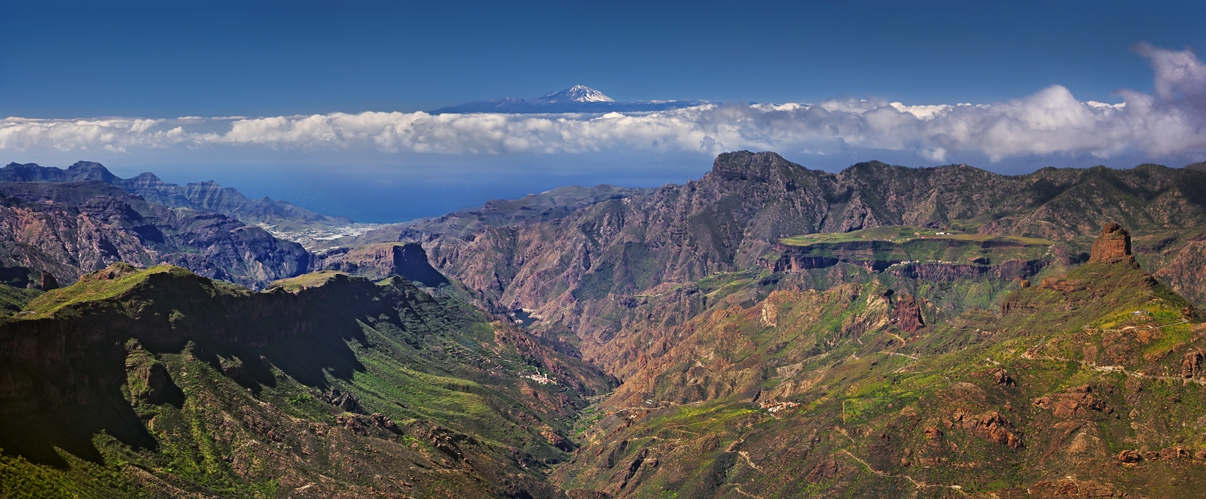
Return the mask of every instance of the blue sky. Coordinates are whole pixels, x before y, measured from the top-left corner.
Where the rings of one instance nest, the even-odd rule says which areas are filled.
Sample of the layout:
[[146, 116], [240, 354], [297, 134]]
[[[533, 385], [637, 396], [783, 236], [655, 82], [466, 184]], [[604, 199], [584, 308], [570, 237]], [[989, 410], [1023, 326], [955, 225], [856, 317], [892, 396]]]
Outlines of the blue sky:
[[[568, 183], [654, 185], [696, 178], [708, 169], [714, 152], [732, 148], [773, 148], [805, 166], [833, 170], [872, 157], [915, 167], [962, 162], [1013, 174], [1044, 166], [1129, 165], [1148, 160], [1172, 164], [1202, 159], [1206, 146], [1192, 137], [1202, 130], [1204, 84], [1194, 75], [1206, 43], [1204, 2], [455, 2], [47, 2], [2, 2], [0, 13], [7, 30], [0, 48], [0, 116], [27, 118], [0, 125], [0, 160], [65, 165], [79, 159], [99, 160], [123, 176], [151, 170], [174, 182], [215, 179], [254, 194], [269, 195], [365, 221], [398, 220], [472, 206], [488, 198], [516, 196]], [[609, 123], [514, 120], [439, 122], [416, 121], [414, 112], [492, 97], [533, 97], [580, 83], [596, 88], [618, 100], [702, 99], [735, 107]], [[917, 105], [993, 105], [988, 111], [951, 107], [935, 120]], [[714, 124], [729, 119], [762, 124], [725, 137]], [[1051, 137], [1048, 127], [1079, 131], [1036, 146], [1034, 136]], [[475, 127], [489, 127], [449, 142], [430, 138]], [[814, 106], [748, 111], [748, 102]], [[250, 119], [236, 135], [236, 120], [212, 120], [230, 115]], [[1155, 103], [1151, 113], [1137, 114], [1146, 97]], [[1179, 128], [1151, 132], [1158, 123], [1180, 124]], [[967, 126], [982, 127], [968, 136], [954, 136]], [[327, 117], [302, 123], [295, 115]], [[382, 135], [380, 127], [409, 131]], [[94, 122], [83, 130], [73, 120]], [[574, 137], [555, 142], [549, 134]]]

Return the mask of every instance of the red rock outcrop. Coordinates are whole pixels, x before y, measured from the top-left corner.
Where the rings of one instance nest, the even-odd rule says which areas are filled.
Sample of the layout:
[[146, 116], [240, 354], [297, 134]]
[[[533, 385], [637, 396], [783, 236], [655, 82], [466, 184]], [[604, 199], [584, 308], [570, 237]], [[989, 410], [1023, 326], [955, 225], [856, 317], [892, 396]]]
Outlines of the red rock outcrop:
[[1183, 446], [1176, 446], [1163, 449], [1160, 452], [1160, 456], [1161, 460], [1172, 460], [1181, 459], [1185, 460], [1192, 459], [1192, 454], [1190, 450]]
[[1020, 449], [1025, 446], [1022, 438], [1013, 432], [1013, 425], [1003, 415], [996, 411], [991, 411], [974, 416], [960, 410], [955, 412], [953, 424], [958, 425], [983, 439], [1014, 449]]
[[830, 458], [819, 463], [810, 471], [806, 478], [810, 483], [814, 483], [833, 478], [841, 474], [842, 469], [838, 462], [834, 459]]
[[1033, 405], [1040, 408], [1052, 410], [1055, 417], [1062, 419], [1085, 413], [1089, 410], [1098, 411], [1109, 411], [1104, 401], [1092, 395], [1092, 388], [1088, 385], [1081, 386], [1070, 388], [1064, 393], [1040, 397], [1034, 400]]
[[1185, 378], [1193, 378], [1199, 375], [1201, 371], [1201, 365], [1205, 356], [1202, 351], [1193, 351], [1185, 354], [1181, 366], [1181, 376]]
[[940, 440], [943, 436], [943, 432], [938, 427], [934, 426], [927, 426], [924, 430], [925, 437], [929, 440]]
[[1110, 223], [1105, 225], [1093, 245], [1089, 263], [1106, 262], [1135, 262], [1131, 250], [1131, 239], [1128, 231], [1116, 223]]
[[902, 330], [908, 332], [914, 332], [924, 327], [925, 323], [922, 315], [920, 306], [914, 296], [906, 294], [896, 301], [892, 311], [890, 320]]
[[997, 368], [991, 372], [997, 384], [1008, 386], [1015, 386], [1015, 380], [1008, 374], [1007, 370], [1001, 368]]

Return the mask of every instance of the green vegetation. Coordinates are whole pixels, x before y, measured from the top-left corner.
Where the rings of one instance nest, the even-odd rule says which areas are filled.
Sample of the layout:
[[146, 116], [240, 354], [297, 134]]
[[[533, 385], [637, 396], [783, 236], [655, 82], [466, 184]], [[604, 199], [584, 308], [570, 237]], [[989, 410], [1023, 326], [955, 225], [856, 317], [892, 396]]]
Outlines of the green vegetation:
[[[503, 324], [490, 324], [488, 318], [449, 292], [436, 299], [398, 276], [375, 283], [330, 272], [283, 281], [262, 294], [212, 282], [171, 266], [139, 270], [117, 264], [70, 287], [45, 294], [29, 306], [37, 311], [0, 327], [46, 327], [44, 335], [89, 333], [66, 346], [68, 357], [88, 353], [70, 375], [92, 386], [91, 397], [66, 400], [50, 419], [22, 410], [10, 414], [10, 424], [42, 428], [26, 436], [0, 432], [2, 446], [19, 450], [0, 459], [2, 491], [31, 491], [37, 497], [126, 497], [174, 495], [189, 491], [224, 497], [274, 497], [307, 487], [320, 495], [368, 496], [373, 490], [420, 495], [496, 495], [496, 476], [506, 474], [536, 497], [547, 496], [548, 485], [539, 480], [542, 467], [565, 460], [571, 415], [587, 405], [585, 398], [610, 388], [609, 381], [594, 369]], [[69, 383], [62, 370], [42, 371], [31, 361], [18, 365], [18, 373], [33, 372], [54, 384]], [[122, 326], [131, 314], [152, 318], [133, 331]], [[475, 464], [466, 471], [433, 475], [417, 470], [458, 469], [463, 461]], [[545, 372], [556, 382], [544, 385], [521, 376]], [[62, 447], [91, 458], [83, 460], [52, 448]], [[92, 428], [86, 436], [69, 433], [75, 428]]]
[[324, 270], [291, 278], [274, 281], [267, 286], [266, 291], [270, 290], [279, 289], [293, 293], [305, 289], [317, 287], [324, 285], [340, 276], [347, 277], [347, 274], [342, 272]]
[[0, 314], [11, 315], [21, 311], [27, 306], [29, 302], [44, 293], [40, 290], [25, 288], [18, 288], [0, 284]]
[[164, 274], [179, 277], [193, 274], [185, 269], [168, 265], [161, 265], [142, 270], [136, 270], [129, 265], [121, 266], [113, 266], [117, 275], [113, 278], [84, 278], [71, 286], [50, 291], [39, 296], [29, 303], [23, 312], [31, 312], [36, 316], [50, 315], [64, 308], [87, 302], [96, 302], [116, 298], [155, 275]]
[[[968, 494], [1017, 492], [1033, 488], [1055, 469], [1105, 483], [1115, 491], [1162, 490], [1165, 495], [1183, 494], [1206, 476], [1174, 464], [1146, 463], [1132, 471], [1117, 467], [1113, 457], [1127, 448], [1156, 451], [1177, 445], [1206, 450], [1206, 443], [1192, 425], [1206, 408], [1206, 389], [1179, 380], [1184, 353], [1202, 350], [1202, 326], [1193, 322], [1188, 303], [1143, 272], [1125, 263], [1085, 265], [1027, 288], [973, 282], [938, 285], [858, 273], [863, 284], [823, 285], [824, 292], [780, 292], [759, 304], [701, 315], [685, 326], [696, 332], [671, 351], [671, 367], [632, 376], [627, 384], [652, 386], [639, 394], [622, 391], [602, 405], [621, 418], [597, 417], [581, 438], [597, 450], [579, 453], [585, 461], [557, 470], [556, 479], [569, 488], [617, 491], [610, 470], [639, 462], [625, 489], [636, 497], [657, 497], [671, 489], [682, 494], [710, 482], [715, 492], [766, 497], [827, 496], [900, 496], [955, 484]], [[987, 286], [982, 298], [964, 298], [1004, 310], [1001, 314], [972, 307], [958, 314], [923, 309], [928, 326], [914, 332], [898, 330], [891, 321], [893, 307], [883, 295], [885, 286], [921, 289], [921, 296], [972, 293], [975, 286]], [[717, 274], [697, 283], [712, 294], [730, 285], [747, 290], [754, 285], [747, 275]], [[1102, 401], [1092, 408], [1081, 407], [1071, 416], [1038, 399], [1060, 401]], [[637, 456], [658, 456], [658, 468], [643, 466]], [[1008, 373], [1012, 384], [997, 382], [995, 369]], [[833, 272], [817, 269], [796, 276]]]

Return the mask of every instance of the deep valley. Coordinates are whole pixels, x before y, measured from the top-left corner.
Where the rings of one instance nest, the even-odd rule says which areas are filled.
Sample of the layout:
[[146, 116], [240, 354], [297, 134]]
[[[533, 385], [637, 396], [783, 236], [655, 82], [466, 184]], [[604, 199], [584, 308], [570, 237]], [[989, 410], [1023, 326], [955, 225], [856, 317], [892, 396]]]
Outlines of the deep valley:
[[[97, 163], [80, 162], [65, 170], [15, 162], [0, 172], [0, 497], [364, 497], [655, 498], [750, 497], [1192, 497], [1206, 490], [1206, 203], [1206, 171], [1199, 167], [1049, 168], [1011, 177], [963, 165], [918, 169], [866, 161], [836, 173], [807, 169], [770, 152], [721, 153], [702, 179], [655, 188], [567, 187], [427, 219], [348, 231], [349, 221], [270, 199], [253, 200], [214, 183], [167, 185], [150, 173], [122, 180]], [[272, 234], [311, 234], [303, 245]]]

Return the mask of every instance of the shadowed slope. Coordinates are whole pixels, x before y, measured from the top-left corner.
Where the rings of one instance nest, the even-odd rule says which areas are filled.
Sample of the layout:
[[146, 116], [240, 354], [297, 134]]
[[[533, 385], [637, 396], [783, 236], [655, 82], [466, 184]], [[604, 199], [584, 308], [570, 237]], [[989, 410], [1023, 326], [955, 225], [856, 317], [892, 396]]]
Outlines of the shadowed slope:
[[225, 497], [256, 497], [280, 493], [301, 497], [356, 497], [405, 495], [447, 495], [556, 497], [558, 492], [542, 480], [543, 467], [565, 459], [571, 449], [566, 418], [585, 404], [583, 398], [610, 389], [609, 380], [562, 348], [489, 319], [462, 303], [424, 293], [399, 276], [376, 283], [332, 271], [280, 281], [259, 294], [166, 265], [143, 270], [117, 263], [69, 287], [45, 293], [0, 326], [0, 408], [7, 422], [0, 437], [2, 467], [20, 472], [0, 478], [0, 487], [34, 487], [52, 496], [83, 489], [98, 497], [136, 496], [135, 485], [158, 497], [194, 492]]

